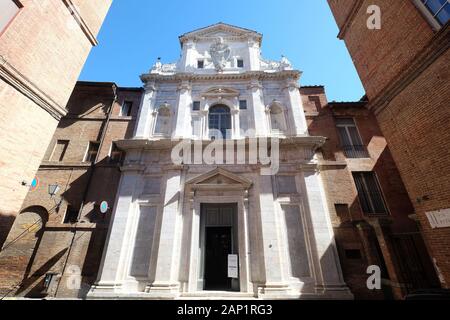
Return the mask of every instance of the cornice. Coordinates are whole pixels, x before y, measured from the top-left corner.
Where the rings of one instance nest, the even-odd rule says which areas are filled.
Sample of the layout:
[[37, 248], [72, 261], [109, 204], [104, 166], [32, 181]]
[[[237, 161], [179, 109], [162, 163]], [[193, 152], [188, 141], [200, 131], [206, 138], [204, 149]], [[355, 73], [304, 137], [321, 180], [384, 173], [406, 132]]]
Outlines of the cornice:
[[287, 70], [279, 72], [269, 73], [262, 71], [252, 71], [243, 73], [235, 74], [204, 74], [182, 73], [171, 75], [147, 74], [140, 75], [142, 82], [146, 83], [150, 82], [175, 81], [203, 81], [226, 80], [261, 80], [284, 79], [288, 79], [299, 80], [302, 74], [302, 71], [292, 70]]
[[338, 38], [342, 40], [343, 40], [348, 29], [355, 19], [364, 2], [364, 0], [357, 0], [353, 5], [345, 21], [340, 28], [340, 33], [339, 31]]
[[[183, 141], [187, 143], [198, 143], [199, 141], [187, 139], [179, 140], [181, 139], [172, 139], [169, 138], [165, 139], [132, 139], [115, 141], [119, 149], [126, 151], [131, 150], [138, 150], [142, 149], [147, 150], [156, 150], [169, 149], [174, 147]], [[293, 136], [291, 137], [285, 137], [281, 138], [275, 137], [265, 137], [251, 138], [254, 139], [265, 138], [269, 140], [274, 139], [278, 139], [281, 146], [293, 145], [303, 147], [307, 147], [314, 151], [322, 147], [326, 143], [327, 139], [326, 137], [316, 136]], [[205, 147], [214, 141], [208, 140], [202, 140], [201, 142]], [[245, 144], [248, 145], [251, 139], [245, 137]], [[240, 140], [230, 140], [233, 141], [242, 141]]]
[[184, 34], [179, 37], [180, 43], [183, 44], [190, 40], [195, 42], [204, 40], [208, 40], [212, 38], [212, 37], [208, 35], [215, 31], [222, 31], [228, 33], [229, 35], [223, 38], [229, 41], [237, 40], [239, 41], [253, 38], [257, 40], [260, 45], [262, 41], [262, 34], [259, 33], [253, 30], [243, 28], [231, 25], [225, 23], [219, 22], [219, 23], [202, 28]]
[[73, 4], [72, 0], [62, 0], [62, 1], [65, 5], [69, 11], [72, 17], [73, 17], [84, 33], [93, 46], [97, 46], [98, 44], [96, 37], [90, 28], [82, 17], [76, 6]]
[[10, 64], [7, 61], [4, 57], [0, 55], [0, 78], [8, 83], [17, 90], [35, 103], [47, 112], [58, 121], [67, 114], [67, 110], [58, 104], [48, 96], [33, 83], [29, 80]]
[[367, 107], [377, 115], [385, 109], [388, 104], [429, 67], [433, 63], [443, 54], [450, 49], [450, 23], [447, 23], [433, 38], [427, 47], [422, 50], [414, 59], [412, 63], [408, 65], [408, 67], [400, 73], [400, 75], [384, 88], [379, 95], [370, 101]]

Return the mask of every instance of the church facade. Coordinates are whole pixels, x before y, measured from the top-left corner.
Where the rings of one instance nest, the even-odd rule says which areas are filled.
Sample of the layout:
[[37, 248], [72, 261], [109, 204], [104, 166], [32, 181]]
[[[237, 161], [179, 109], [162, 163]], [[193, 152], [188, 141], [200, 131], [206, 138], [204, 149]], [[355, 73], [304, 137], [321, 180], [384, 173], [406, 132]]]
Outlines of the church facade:
[[280, 62], [264, 60], [261, 56], [262, 35], [253, 31], [221, 23], [180, 36], [182, 52], [179, 62], [172, 64], [163, 64], [158, 60], [150, 72], [141, 76], [145, 88], [133, 138], [116, 142], [118, 147], [127, 152], [97, 280], [87, 298], [195, 298], [199, 297], [344, 299], [353, 298], [343, 279], [327, 202], [319, 168], [318, 151], [327, 139], [323, 137], [310, 135], [299, 88], [300, 72], [294, 69], [284, 56]]

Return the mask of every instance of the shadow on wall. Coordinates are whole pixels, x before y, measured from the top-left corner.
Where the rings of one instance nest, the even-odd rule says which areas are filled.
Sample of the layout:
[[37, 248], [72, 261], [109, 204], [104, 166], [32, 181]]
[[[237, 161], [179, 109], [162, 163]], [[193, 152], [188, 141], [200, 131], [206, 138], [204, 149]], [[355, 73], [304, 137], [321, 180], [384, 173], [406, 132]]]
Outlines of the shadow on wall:
[[16, 218], [15, 216], [11, 215], [4, 215], [0, 213], [0, 248], [4, 248], [3, 247], [8, 236], [8, 234], [12, 227]]
[[[62, 296], [72, 297], [76, 296], [85, 297], [87, 291], [96, 279], [108, 228], [110, 211], [105, 215], [100, 213], [98, 206], [99, 199], [107, 200], [110, 205], [114, 203], [116, 187], [120, 176], [119, 166], [110, 166], [110, 158], [106, 158], [96, 166], [104, 166], [95, 170], [91, 186], [83, 212], [82, 220], [86, 223], [62, 223], [65, 213], [64, 206], [57, 214], [54, 209], [48, 211], [43, 207], [39, 206], [30, 207], [24, 210], [13, 223], [14, 217], [6, 220], [13, 225], [5, 243], [9, 248], [0, 254], [0, 275], [2, 279], [0, 286], [0, 297], [7, 293], [9, 297], [16, 295], [37, 298], [43, 297], [43, 281], [47, 273], [61, 274], [64, 268], [74, 264], [81, 270], [82, 286], [79, 290], [70, 290], [63, 285], [57, 287], [58, 297], [61, 290]], [[60, 194], [63, 200], [75, 208], [79, 209], [86, 187], [90, 173], [86, 171], [71, 182], [66, 190]], [[69, 265], [65, 266], [65, 262], [73, 239], [73, 249]], [[48, 196], [44, 189], [39, 191], [45, 193], [41, 198], [48, 206]], [[67, 181], [57, 181], [62, 186], [66, 185]], [[85, 227], [92, 223], [96, 223], [95, 227]], [[67, 282], [63, 275], [60, 281]]]
[[16, 218], [1, 252], [0, 253], [0, 268], [6, 272], [0, 284], [0, 289], [2, 296], [16, 290], [22, 279], [26, 276], [29, 271], [30, 263], [34, 259], [35, 253], [35, 249], [38, 245], [42, 236], [45, 225], [48, 220], [48, 213], [45, 208], [38, 206], [35, 206], [24, 209]]

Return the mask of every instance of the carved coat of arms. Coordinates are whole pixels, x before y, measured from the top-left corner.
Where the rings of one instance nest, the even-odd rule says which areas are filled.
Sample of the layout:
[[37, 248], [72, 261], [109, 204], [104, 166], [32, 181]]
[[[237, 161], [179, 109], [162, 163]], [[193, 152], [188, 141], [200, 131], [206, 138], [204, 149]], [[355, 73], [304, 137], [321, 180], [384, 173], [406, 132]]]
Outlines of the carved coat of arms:
[[224, 43], [224, 41], [222, 37], [220, 37], [215, 43], [211, 45], [210, 50], [210, 54], [215, 67], [217, 71], [221, 71], [225, 68], [226, 64], [230, 57], [231, 53], [231, 51], [228, 45]]

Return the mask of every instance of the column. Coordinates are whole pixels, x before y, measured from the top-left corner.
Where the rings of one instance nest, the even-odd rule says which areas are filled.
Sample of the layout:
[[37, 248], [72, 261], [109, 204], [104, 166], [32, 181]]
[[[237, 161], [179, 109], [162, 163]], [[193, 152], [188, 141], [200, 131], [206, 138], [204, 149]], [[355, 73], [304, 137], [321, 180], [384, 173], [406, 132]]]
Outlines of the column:
[[312, 251], [316, 254], [315, 263], [317, 289], [321, 290], [323, 294], [330, 298], [340, 298], [344, 299], [353, 298], [344, 281], [341, 269], [332, 227], [328, 210], [326, 205], [324, 192], [318, 171], [313, 168], [304, 168], [305, 193], [305, 206], [309, 209], [310, 229], [314, 237]]
[[253, 290], [250, 279], [249, 254], [250, 251], [248, 223], [249, 201], [249, 195], [248, 190], [245, 190], [243, 200], [239, 205], [238, 211], [238, 215], [239, 247], [239, 252], [240, 260], [239, 258], [240, 268], [240, 292], [252, 292]]
[[145, 291], [158, 297], [164, 298], [177, 297], [180, 293], [180, 285], [177, 278], [179, 266], [180, 256], [179, 250], [180, 246], [179, 240], [181, 239], [181, 218], [179, 212], [181, 178], [181, 169], [177, 168], [170, 168], [166, 174], [166, 186], [160, 231], [158, 254], [156, 262], [155, 280]]
[[191, 230], [189, 262], [189, 275], [188, 292], [194, 292], [202, 290], [199, 286], [198, 277], [199, 279], [199, 254], [200, 232], [199, 234], [200, 226], [200, 206], [197, 208], [194, 200], [195, 192], [191, 190], [189, 194], [189, 205], [190, 209], [189, 213], [191, 217]]
[[173, 138], [177, 139], [181, 139], [185, 137], [190, 137], [191, 133], [187, 131], [188, 116], [190, 111], [190, 107], [192, 103], [191, 90], [191, 86], [189, 81], [183, 80], [181, 84], [178, 88], [178, 96], [176, 110], [176, 126], [174, 131]]
[[298, 84], [296, 80], [292, 79], [288, 79], [285, 86], [283, 90], [286, 97], [286, 101], [288, 101], [288, 109], [290, 113], [286, 118], [287, 122], [290, 122], [291, 131], [290, 133], [296, 136], [308, 134], [308, 128], [304, 111], [301, 97]]
[[262, 228], [263, 258], [266, 282], [263, 291], [262, 296], [266, 298], [275, 298], [287, 294], [289, 288], [286, 282], [286, 276], [283, 272], [284, 270], [282, 260], [283, 255], [281, 251], [282, 246], [281, 239], [279, 232], [280, 226], [275, 209], [273, 192], [272, 187], [272, 176], [259, 176], [260, 208], [261, 226]]
[[135, 130], [134, 137], [138, 139], [148, 139], [152, 133], [151, 131], [153, 116], [152, 112], [153, 112], [156, 94], [156, 88], [154, 82], [150, 82], [145, 85], [145, 93], [142, 99], [138, 118], [138, 122]]
[[232, 111], [231, 109], [232, 123], [233, 124], [232, 127], [233, 130], [232, 135], [232, 139], [239, 139], [240, 137], [240, 128], [239, 109], [233, 109]]

